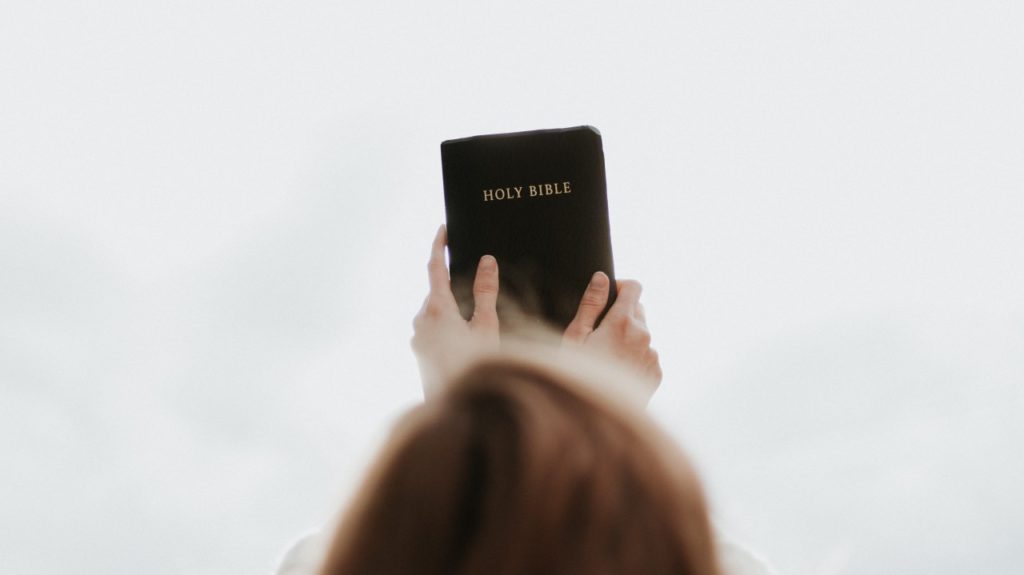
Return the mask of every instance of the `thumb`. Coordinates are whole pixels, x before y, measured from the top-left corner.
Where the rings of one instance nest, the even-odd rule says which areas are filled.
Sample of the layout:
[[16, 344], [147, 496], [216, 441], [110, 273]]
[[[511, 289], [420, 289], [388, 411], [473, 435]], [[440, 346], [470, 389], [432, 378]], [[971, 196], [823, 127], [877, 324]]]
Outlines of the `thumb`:
[[575, 343], [581, 343], [594, 330], [594, 326], [601, 313], [604, 309], [609, 296], [610, 282], [608, 277], [604, 272], [598, 271], [592, 277], [581, 299], [577, 314], [567, 328], [563, 336], [563, 341]]
[[497, 262], [493, 256], [485, 255], [480, 259], [473, 286], [473, 293], [475, 305], [471, 322], [473, 326], [488, 329], [495, 329], [498, 324], [498, 318], [496, 308], [499, 286], [499, 275]]

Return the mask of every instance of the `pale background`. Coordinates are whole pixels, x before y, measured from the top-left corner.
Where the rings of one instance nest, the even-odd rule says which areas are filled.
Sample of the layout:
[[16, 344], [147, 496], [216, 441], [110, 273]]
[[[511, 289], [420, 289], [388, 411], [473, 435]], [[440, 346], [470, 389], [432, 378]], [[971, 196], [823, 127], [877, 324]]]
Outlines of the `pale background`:
[[293, 536], [330, 519], [398, 413], [421, 397], [407, 339], [423, 294], [429, 240], [443, 218], [439, 141], [489, 132], [594, 124], [604, 135], [614, 248], [619, 276], [639, 278], [667, 378], [650, 409], [689, 450], [707, 481], [719, 526], [790, 574], [1011, 574], [1024, 570], [1024, 423], [1024, 8], [1012, 1], [745, 2], [726, 0], [605, 5], [541, 2], [314, 2], [14, 2], [0, 10], [0, 571], [12, 574], [267, 574]]

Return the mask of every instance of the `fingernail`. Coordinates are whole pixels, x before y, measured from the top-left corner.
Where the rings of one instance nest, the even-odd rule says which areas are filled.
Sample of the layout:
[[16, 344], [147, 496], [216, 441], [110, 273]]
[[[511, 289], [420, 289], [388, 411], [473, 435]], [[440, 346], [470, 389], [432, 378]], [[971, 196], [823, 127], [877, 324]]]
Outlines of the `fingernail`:
[[480, 269], [484, 271], [493, 271], [497, 266], [496, 260], [493, 256], [489, 255], [484, 255], [480, 261]]
[[597, 288], [602, 289], [608, 285], [608, 276], [602, 272], [599, 271], [594, 273], [590, 282], [593, 287]]

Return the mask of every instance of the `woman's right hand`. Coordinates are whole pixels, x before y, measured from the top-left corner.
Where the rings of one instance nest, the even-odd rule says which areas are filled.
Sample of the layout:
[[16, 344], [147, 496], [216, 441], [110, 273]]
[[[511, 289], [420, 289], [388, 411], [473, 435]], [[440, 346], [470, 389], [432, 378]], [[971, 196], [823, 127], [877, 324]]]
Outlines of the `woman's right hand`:
[[610, 282], [607, 275], [599, 271], [594, 274], [583, 295], [576, 315], [563, 334], [563, 344], [577, 345], [585, 350], [613, 357], [631, 368], [646, 380], [653, 383], [651, 393], [660, 383], [663, 376], [658, 354], [651, 346], [651, 336], [647, 327], [643, 305], [639, 301], [642, 290], [640, 283], [634, 280], [621, 280], [617, 282], [618, 294], [616, 301], [595, 329], [595, 324], [606, 306], [609, 295]]

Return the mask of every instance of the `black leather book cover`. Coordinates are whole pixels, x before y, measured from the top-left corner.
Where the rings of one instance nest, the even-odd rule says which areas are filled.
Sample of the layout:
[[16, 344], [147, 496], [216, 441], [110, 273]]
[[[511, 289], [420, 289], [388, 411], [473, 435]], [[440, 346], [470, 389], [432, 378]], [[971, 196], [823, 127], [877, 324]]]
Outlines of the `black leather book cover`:
[[[596, 128], [588, 126], [570, 128], [487, 135], [444, 141], [441, 146], [450, 267], [453, 289], [464, 317], [469, 318], [472, 312], [472, 283], [480, 257], [489, 253], [498, 260], [501, 296], [511, 299], [527, 313], [542, 318], [562, 329], [574, 318], [581, 296], [595, 271], [604, 271], [612, 281], [609, 307], [616, 296], [609, 225], [602, 137]], [[498, 316], [504, 316], [501, 303]]]

